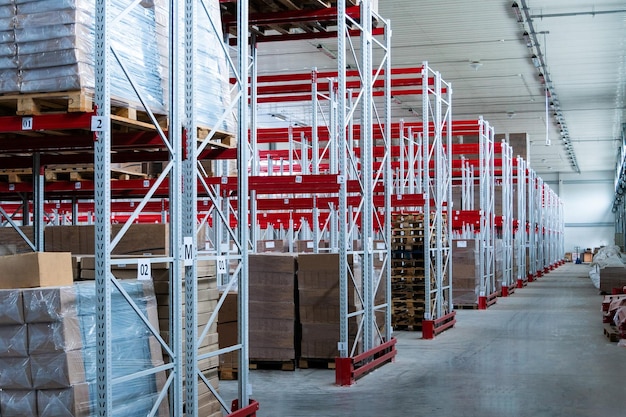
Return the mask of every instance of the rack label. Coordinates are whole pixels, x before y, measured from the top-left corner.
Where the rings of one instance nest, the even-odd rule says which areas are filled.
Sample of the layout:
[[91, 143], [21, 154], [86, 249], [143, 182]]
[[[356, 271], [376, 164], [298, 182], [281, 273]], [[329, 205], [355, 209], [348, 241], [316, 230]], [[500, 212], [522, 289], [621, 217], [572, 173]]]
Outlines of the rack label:
[[183, 254], [184, 266], [193, 266], [193, 237], [189, 236], [183, 238]]
[[152, 279], [151, 272], [151, 264], [149, 260], [140, 260], [137, 266], [137, 280], [148, 280]]
[[217, 274], [227, 274], [228, 271], [226, 257], [222, 256], [221, 256], [216, 259]]
[[33, 118], [31, 117], [23, 117], [22, 120], [22, 130], [32, 130], [33, 128]]
[[108, 127], [107, 118], [103, 116], [92, 116], [91, 121], [91, 131], [98, 132], [104, 132], [108, 130]]

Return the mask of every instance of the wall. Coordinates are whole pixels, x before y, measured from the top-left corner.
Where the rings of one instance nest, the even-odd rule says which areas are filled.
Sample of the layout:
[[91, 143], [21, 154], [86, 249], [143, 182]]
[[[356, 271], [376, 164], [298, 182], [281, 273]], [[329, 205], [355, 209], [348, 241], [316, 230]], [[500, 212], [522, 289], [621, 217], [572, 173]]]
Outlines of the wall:
[[565, 252], [574, 251], [575, 247], [590, 248], [614, 244], [615, 222], [614, 215], [611, 211], [614, 192], [614, 171], [599, 171], [579, 174], [567, 174], [561, 173], [549, 174], [543, 173], [539, 174], [544, 180], [559, 196], [564, 203], [565, 237]]

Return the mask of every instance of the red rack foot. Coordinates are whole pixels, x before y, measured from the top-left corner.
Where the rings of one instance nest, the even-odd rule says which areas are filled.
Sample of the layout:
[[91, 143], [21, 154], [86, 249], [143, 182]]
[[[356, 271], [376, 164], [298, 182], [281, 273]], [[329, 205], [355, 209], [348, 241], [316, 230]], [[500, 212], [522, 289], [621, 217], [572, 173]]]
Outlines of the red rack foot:
[[448, 329], [453, 327], [456, 323], [456, 312], [452, 310], [452, 312], [437, 319], [433, 320], [422, 320], [422, 339], [433, 339], [437, 335]]
[[256, 413], [259, 409], [259, 403], [251, 398], [250, 400], [250, 404], [246, 407], [239, 409], [239, 399], [234, 399], [231, 404], [231, 414], [227, 414], [231, 417], [256, 417]]
[[532, 274], [528, 274], [527, 281], [528, 283], [529, 281], [529, 283], [534, 281], [534, 275]]
[[502, 286], [502, 297], [508, 297], [509, 295], [509, 288], [506, 286]]
[[517, 287], [518, 289], [523, 288], [524, 284], [524, 280], [522, 279], [518, 279], [517, 282]]
[[368, 351], [353, 357], [339, 358], [335, 358], [336, 384], [340, 386], [349, 386], [355, 383], [357, 379], [388, 362], [394, 361], [397, 353], [395, 347], [397, 339], [393, 338], [391, 340], [380, 345]]
[[487, 297], [485, 296], [479, 296], [478, 301], [478, 309], [481, 310], [485, 310], [487, 307]]

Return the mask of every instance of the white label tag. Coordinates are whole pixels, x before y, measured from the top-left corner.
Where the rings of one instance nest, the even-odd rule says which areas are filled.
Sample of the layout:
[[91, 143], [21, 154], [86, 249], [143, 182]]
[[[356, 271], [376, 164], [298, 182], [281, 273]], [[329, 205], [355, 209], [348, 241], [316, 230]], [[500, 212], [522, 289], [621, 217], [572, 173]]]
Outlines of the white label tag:
[[341, 351], [346, 351], [347, 349], [347, 343], [345, 342], [338, 342], [338, 350]]
[[314, 242], [310, 241], [306, 243], [306, 245], [308, 249], [313, 249], [314, 247]]
[[269, 242], [265, 242], [265, 245], [266, 249], [271, 249], [275, 248], [275, 242], [271, 241], [267, 241]]
[[108, 126], [107, 119], [103, 116], [92, 116], [91, 121], [91, 131], [98, 132], [103, 132], [107, 131]]
[[152, 278], [151, 273], [151, 264], [149, 260], [140, 260], [137, 266], [137, 279], [140, 280], [149, 280]]
[[224, 257], [218, 257], [216, 260], [216, 265], [217, 273], [220, 274], [226, 274], [228, 271], [226, 258]]
[[465, 241], [457, 241], [457, 247], [460, 248], [466, 248], [467, 246], [467, 242]]
[[184, 237], [183, 244], [183, 254], [184, 266], [192, 266], [193, 264], [193, 238], [191, 237]]
[[23, 117], [22, 120], [22, 130], [32, 130], [33, 128], [33, 118], [31, 117]]

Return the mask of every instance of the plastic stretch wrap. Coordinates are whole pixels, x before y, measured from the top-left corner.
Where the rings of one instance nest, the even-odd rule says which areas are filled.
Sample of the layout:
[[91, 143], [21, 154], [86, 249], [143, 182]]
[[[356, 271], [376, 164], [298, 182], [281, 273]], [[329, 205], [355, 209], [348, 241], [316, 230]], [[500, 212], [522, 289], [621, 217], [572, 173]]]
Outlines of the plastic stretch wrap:
[[595, 288], [600, 288], [600, 271], [599, 266], [595, 265], [590, 269], [589, 274], [589, 276]]
[[[149, 369], [163, 364], [161, 347], [134, 311], [118, 291], [113, 291], [112, 295], [111, 308], [115, 313], [112, 318], [113, 337], [112, 344], [112, 378], [118, 377]], [[95, 407], [96, 389], [96, 374], [97, 366], [95, 306], [95, 282], [76, 283], [77, 296], [77, 310], [80, 323], [85, 381], [89, 383], [91, 406]], [[112, 393], [114, 416], [126, 416], [147, 415], [154, 403], [163, 384], [164, 373], [158, 375], [150, 375], [130, 381], [122, 386], [114, 385]], [[125, 280], [120, 282], [124, 289], [134, 301], [142, 313], [148, 317], [158, 331], [158, 321], [156, 315], [156, 302], [152, 282], [146, 281]], [[167, 415], [167, 407], [164, 403], [160, 415]]]
[[626, 329], [626, 307], [621, 307], [616, 310], [613, 320], [616, 326], [621, 329]]
[[[26, 325], [5, 325], [0, 327], [0, 357], [28, 357], [28, 334]], [[2, 372], [1, 368], [0, 372]]]
[[21, 358], [15, 358], [0, 358], [0, 387], [2, 390], [11, 389], [29, 389], [32, 387], [31, 374], [30, 367], [31, 369], [31, 362], [29, 357]]
[[594, 255], [593, 260], [590, 266], [598, 265], [600, 269], [608, 267], [624, 267], [624, 263], [621, 256], [621, 252], [619, 246], [612, 245], [614, 246], [607, 246], [599, 249], [599, 251]]
[[17, 52], [17, 47], [15, 44], [11, 43], [0, 43], [0, 58], [11, 58], [15, 56]]
[[37, 397], [35, 391], [11, 390], [2, 390], [0, 393], [0, 416], [5, 417], [37, 417]]
[[23, 290], [23, 297], [25, 321], [28, 323], [48, 323], [62, 320], [67, 315], [76, 316], [76, 292], [72, 286], [59, 287], [37, 288]]
[[[0, 4], [0, 18], [10, 18], [14, 16], [15, 14], [15, 5], [11, 4]], [[0, 26], [0, 30], [5, 30], [9, 28], [10, 27]]]
[[15, 34], [14, 30], [10, 30], [6, 29], [3, 25], [6, 25], [6, 23], [2, 23], [7, 19], [0, 19], [0, 44], [6, 44], [15, 43]]
[[65, 317], [62, 321], [49, 323], [32, 323], [28, 325], [28, 350], [31, 355], [35, 354], [57, 352], [65, 352], [73, 350], [80, 349], [82, 345], [81, 338], [81, 333], [79, 327], [79, 321], [77, 317]]
[[[234, 120], [231, 113], [221, 125], [216, 126], [217, 121], [231, 103], [229, 79], [229, 70], [224, 50], [221, 44], [221, 37], [214, 31], [207, 15], [202, 7], [198, 7], [198, 25], [196, 31], [197, 35], [196, 74], [194, 85], [197, 91], [195, 99], [195, 103], [197, 110], [197, 117], [199, 125], [228, 132], [235, 132]], [[219, 32], [221, 26], [221, 18], [218, 1], [205, 1], [210, 17]]]
[[80, 350], [65, 352], [57, 352], [31, 355], [31, 372], [33, 388], [40, 389], [47, 389], [66, 388], [78, 383], [85, 383], [85, 372], [82, 351]]
[[69, 388], [61, 389], [37, 390], [37, 405], [39, 417], [86, 417], [90, 416], [89, 392], [89, 388], [87, 384], [77, 384]]
[[0, 290], [0, 325], [13, 324], [21, 324], [25, 323], [24, 317], [22, 292], [18, 290]]

